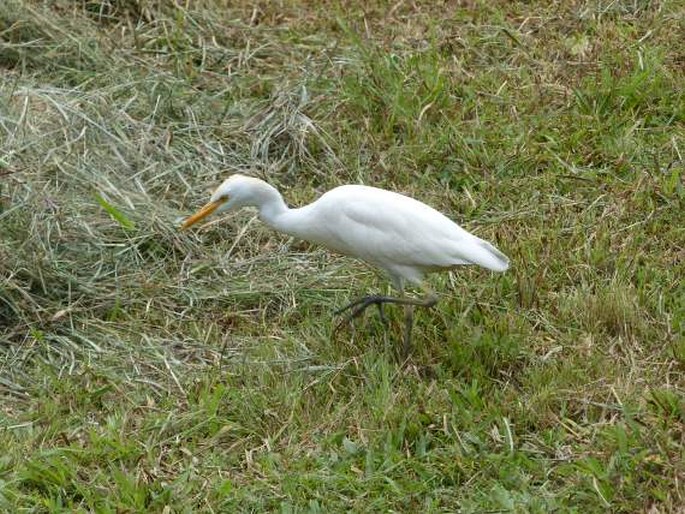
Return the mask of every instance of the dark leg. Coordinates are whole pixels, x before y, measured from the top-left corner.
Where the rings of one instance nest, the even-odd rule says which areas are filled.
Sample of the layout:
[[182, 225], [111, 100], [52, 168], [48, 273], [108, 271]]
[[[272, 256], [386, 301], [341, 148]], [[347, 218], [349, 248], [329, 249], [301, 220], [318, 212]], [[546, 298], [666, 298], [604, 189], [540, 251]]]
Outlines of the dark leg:
[[347, 320], [353, 319], [359, 315], [370, 305], [375, 304], [378, 308], [380, 320], [383, 324], [387, 324], [383, 307], [384, 303], [389, 303], [384, 299], [391, 297], [384, 297], [376, 295], [365, 296], [354, 301], [342, 308], [334, 312], [335, 315], [339, 315], [346, 310], [353, 309], [353, 310]]
[[379, 317], [381, 322], [384, 326], [387, 326], [387, 319], [386, 319], [384, 310], [383, 303], [378, 303], [377, 305], [379, 313]]
[[411, 345], [411, 331], [413, 323], [413, 311], [415, 306], [427, 308], [434, 306], [437, 302], [437, 298], [434, 293], [428, 291], [428, 295], [422, 299], [405, 298], [376, 295], [365, 296], [354, 301], [334, 313], [339, 315], [346, 311], [351, 311], [346, 317], [339, 322], [335, 329], [337, 331], [344, 322], [348, 322], [359, 316], [371, 305], [377, 305], [383, 321], [383, 316], [382, 305], [389, 303], [405, 305], [405, 327], [403, 341], [403, 353], [404, 357], [408, 356]]
[[405, 305], [405, 325], [403, 337], [403, 352], [402, 357], [405, 361], [408, 358], [411, 350], [411, 333], [413, 325], [413, 321], [414, 305]]
[[418, 299], [394, 297], [377, 295], [369, 295], [355, 300], [342, 308], [335, 312], [335, 315], [339, 315], [348, 310], [352, 310], [346, 319], [349, 320], [354, 319], [363, 313], [363, 311], [371, 305], [377, 305], [380, 309], [382, 305], [387, 303], [427, 307], [431, 307], [437, 303], [437, 299], [433, 294], [423, 299]]

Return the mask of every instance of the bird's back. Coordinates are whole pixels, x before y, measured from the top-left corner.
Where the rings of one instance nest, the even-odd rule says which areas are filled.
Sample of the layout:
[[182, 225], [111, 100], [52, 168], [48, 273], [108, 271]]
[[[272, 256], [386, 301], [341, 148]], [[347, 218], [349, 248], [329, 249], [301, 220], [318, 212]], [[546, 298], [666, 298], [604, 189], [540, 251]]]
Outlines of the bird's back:
[[301, 209], [304, 218], [311, 220], [303, 236], [307, 239], [323, 244], [338, 252], [358, 257], [387, 271], [392, 275], [403, 277], [413, 282], [420, 282], [424, 272], [454, 267], [463, 264], [477, 264], [495, 271], [505, 271], [508, 266], [508, 259], [492, 245], [468, 232], [432, 207], [409, 197], [386, 190], [360, 185], [348, 185], [338, 187], [326, 193], [315, 202]]

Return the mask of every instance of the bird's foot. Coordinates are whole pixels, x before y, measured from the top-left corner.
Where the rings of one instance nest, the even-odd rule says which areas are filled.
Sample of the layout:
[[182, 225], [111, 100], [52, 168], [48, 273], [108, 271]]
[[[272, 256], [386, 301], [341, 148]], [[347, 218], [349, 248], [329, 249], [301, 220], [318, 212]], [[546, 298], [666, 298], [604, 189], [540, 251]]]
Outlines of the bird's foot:
[[346, 321], [350, 321], [363, 313], [365, 309], [372, 305], [377, 305], [379, 310], [379, 314], [383, 322], [385, 322], [385, 318], [383, 308], [383, 304], [388, 303], [398, 303], [396, 298], [379, 295], [370, 295], [358, 299], [338, 310], [333, 313], [337, 316], [349, 310], [350, 312], [345, 318]]
[[412, 347], [411, 336], [413, 321], [414, 307], [430, 308], [437, 303], [437, 298], [434, 294], [430, 293], [423, 299], [402, 298], [378, 295], [370, 295], [357, 299], [335, 312], [335, 315], [341, 315], [347, 311], [351, 311], [341, 319], [336, 325], [334, 329], [334, 333], [338, 332], [344, 323], [350, 323], [354, 319], [358, 317], [371, 305], [377, 305], [381, 321], [386, 326], [386, 319], [384, 314], [383, 305], [387, 303], [399, 304], [405, 306], [405, 324], [400, 359], [406, 361], [410, 356]]
[[343, 324], [348, 323], [358, 317], [371, 305], [376, 305], [379, 312], [379, 317], [383, 325], [387, 326], [387, 318], [386, 318], [383, 306], [386, 303], [396, 303], [396, 299], [392, 297], [388, 297], [379, 295], [370, 295], [358, 299], [354, 301], [334, 312], [337, 317], [347, 311], [351, 311], [336, 324], [335, 331], [336, 332], [341, 328]]

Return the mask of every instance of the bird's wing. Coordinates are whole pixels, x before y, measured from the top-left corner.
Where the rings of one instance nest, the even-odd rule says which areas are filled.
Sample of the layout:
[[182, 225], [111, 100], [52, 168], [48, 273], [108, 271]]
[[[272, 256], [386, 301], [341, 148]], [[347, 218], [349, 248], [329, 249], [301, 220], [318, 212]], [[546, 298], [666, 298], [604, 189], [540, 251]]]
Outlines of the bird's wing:
[[470, 235], [437, 211], [413, 199], [387, 191], [359, 186], [334, 189], [335, 195], [325, 195], [322, 199], [318, 219], [327, 225], [328, 237], [334, 248], [347, 254], [354, 255], [383, 267], [389, 264], [428, 267], [446, 267], [461, 263], [458, 256], [446, 251], [448, 246]]
[[384, 190], [362, 186], [346, 186], [335, 190], [321, 198], [320, 220], [327, 222], [328, 239], [334, 243], [322, 242], [343, 253], [359, 257], [380, 267], [390, 270], [394, 268], [420, 268], [424, 270], [447, 268], [462, 264], [476, 264], [498, 271], [503, 271], [508, 265], [508, 259], [493, 246], [468, 232], [439, 212], [425, 204], [411, 198]]

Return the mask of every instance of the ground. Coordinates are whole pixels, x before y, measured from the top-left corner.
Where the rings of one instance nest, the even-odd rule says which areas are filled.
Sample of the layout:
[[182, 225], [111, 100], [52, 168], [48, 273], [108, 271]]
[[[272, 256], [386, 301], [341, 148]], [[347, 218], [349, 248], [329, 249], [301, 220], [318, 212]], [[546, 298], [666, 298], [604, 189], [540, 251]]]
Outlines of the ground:
[[[678, 1], [461, 2], [255, 2], [129, 0], [6, 0], [0, 7], [0, 508], [9, 512], [607, 512], [684, 512], [685, 224], [685, 9]], [[398, 362], [403, 314], [389, 306], [387, 328], [374, 312], [336, 332], [333, 311], [361, 293], [386, 293], [387, 281], [362, 264], [270, 231], [248, 211], [221, 217], [193, 231], [179, 232], [179, 221], [205, 203], [212, 189], [233, 171], [260, 176], [279, 188], [290, 205], [303, 205], [337, 184], [362, 183], [404, 192], [437, 208], [511, 257], [512, 267], [502, 276], [472, 267], [430, 278], [440, 303], [416, 317], [411, 362]]]

